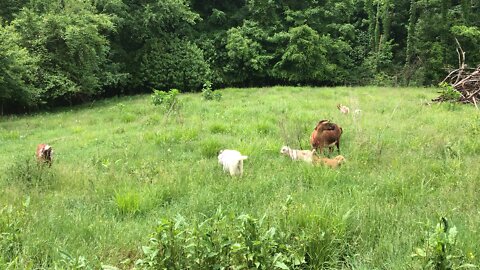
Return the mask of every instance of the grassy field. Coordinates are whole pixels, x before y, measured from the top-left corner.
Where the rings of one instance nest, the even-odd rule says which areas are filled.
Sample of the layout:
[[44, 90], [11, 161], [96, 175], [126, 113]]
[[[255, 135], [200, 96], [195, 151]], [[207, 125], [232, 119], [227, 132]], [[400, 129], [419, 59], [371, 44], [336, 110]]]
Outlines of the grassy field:
[[[447, 253], [464, 257], [447, 261], [455, 264], [480, 262], [480, 165], [480, 114], [474, 107], [450, 104], [424, 105], [437, 94], [435, 89], [273, 87], [245, 89], [224, 89], [222, 101], [204, 101], [199, 94], [180, 94], [181, 109], [167, 114], [163, 108], [153, 106], [149, 95], [109, 99], [82, 106], [29, 116], [8, 117], [0, 120], [0, 172], [0, 207], [4, 207], [0, 219], [0, 268], [69, 268], [83, 264], [96, 269], [105, 264], [127, 269], [135, 267], [135, 261], [145, 257], [142, 250], [161, 220], [185, 220], [190, 224], [197, 224], [221, 212], [227, 223], [241, 222], [237, 217], [246, 214], [255, 219], [260, 229], [274, 227], [290, 237], [282, 238], [301, 254], [308, 253], [307, 260], [297, 267], [313, 269], [416, 269], [438, 259], [428, 251], [429, 239], [442, 216], [457, 228], [456, 242], [448, 245]], [[343, 127], [341, 152], [347, 159], [346, 165], [336, 170], [291, 161], [279, 153], [282, 144], [297, 148], [309, 148], [309, 136], [320, 119], [330, 119]], [[243, 178], [233, 178], [223, 173], [217, 162], [217, 152], [223, 148], [236, 149], [249, 157], [244, 164]], [[37, 144], [46, 142], [54, 147], [55, 162], [50, 169], [37, 169], [33, 155]], [[344, 116], [336, 108], [337, 102], [362, 111], [359, 117]], [[425, 257], [411, 257], [418, 247], [426, 251]]]

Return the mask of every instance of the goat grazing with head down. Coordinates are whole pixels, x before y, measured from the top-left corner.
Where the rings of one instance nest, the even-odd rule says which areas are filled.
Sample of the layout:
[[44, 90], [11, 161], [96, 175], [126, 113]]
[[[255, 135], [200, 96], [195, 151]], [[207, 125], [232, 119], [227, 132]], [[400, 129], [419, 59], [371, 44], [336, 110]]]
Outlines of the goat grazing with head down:
[[37, 161], [40, 165], [40, 163], [45, 163], [49, 165], [49, 167], [51, 166], [52, 162], [53, 150], [51, 146], [47, 144], [40, 144], [37, 146], [36, 155]]
[[319, 153], [323, 153], [323, 148], [328, 146], [330, 154], [333, 150], [334, 144], [340, 154], [340, 138], [343, 132], [343, 129], [335, 123], [332, 123], [328, 120], [321, 120], [317, 125], [312, 133], [310, 142], [313, 149], [318, 150]]
[[342, 155], [338, 155], [332, 159], [328, 158], [320, 158], [316, 157], [313, 162], [316, 166], [316, 164], [319, 164], [335, 169], [340, 166], [347, 161], [346, 160]]
[[225, 150], [220, 150], [218, 157], [218, 162], [223, 168], [224, 172], [229, 172], [231, 176], [233, 176], [237, 175], [242, 176], [243, 174], [243, 160], [245, 160], [249, 157], [241, 154], [239, 151], [227, 149], [223, 149]]

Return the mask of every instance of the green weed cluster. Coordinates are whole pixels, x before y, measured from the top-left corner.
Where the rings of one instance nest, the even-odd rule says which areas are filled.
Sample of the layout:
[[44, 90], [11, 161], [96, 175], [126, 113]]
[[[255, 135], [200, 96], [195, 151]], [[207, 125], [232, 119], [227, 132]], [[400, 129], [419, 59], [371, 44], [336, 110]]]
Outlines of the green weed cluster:
[[145, 269], [272, 269], [289, 269], [298, 268], [306, 264], [305, 257], [305, 243], [304, 235], [297, 235], [269, 225], [264, 219], [256, 219], [248, 215], [242, 215], [235, 217], [226, 215], [218, 210], [214, 216], [199, 223], [189, 223], [182, 215], [172, 219], [163, 219], [158, 226], [150, 241], [149, 245], [143, 247], [144, 257], [136, 262], [138, 267]]
[[180, 106], [178, 98], [178, 96], [180, 92], [178, 89], [171, 89], [171, 90], [167, 92], [154, 89], [154, 93], [151, 95], [152, 103], [156, 106], [162, 106], [167, 109], [172, 110], [176, 109]]
[[38, 163], [32, 158], [25, 157], [21, 157], [16, 159], [14, 164], [7, 170], [6, 179], [7, 183], [12, 184], [19, 184], [26, 188], [39, 187], [49, 187], [55, 185], [58, 179], [55, 170], [49, 168], [47, 164], [42, 163]]
[[454, 87], [445, 82], [439, 85], [440, 89], [439, 93], [440, 93], [439, 99], [444, 101], [448, 101], [453, 102], [458, 101], [461, 96], [461, 93], [453, 88]]
[[424, 246], [416, 249], [412, 256], [414, 258], [418, 260], [421, 269], [443, 270], [458, 269], [478, 269], [478, 267], [471, 263], [474, 256], [473, 253], [466, 254], [458, 247], [457, 238], [458, 232], [456, 226], [449, 226], [447, 219], [442, 217], [440, 222], [435, 227], [432, 231], [427, 231], [424, 242]]
[[213, 100], [220, 101], [222, 97], [222, 95], [218, 90], [214, 91], [212, 89], [212, 83], [208, 81], [203, 84], [202, 92], [202, 96], [204, 100]]

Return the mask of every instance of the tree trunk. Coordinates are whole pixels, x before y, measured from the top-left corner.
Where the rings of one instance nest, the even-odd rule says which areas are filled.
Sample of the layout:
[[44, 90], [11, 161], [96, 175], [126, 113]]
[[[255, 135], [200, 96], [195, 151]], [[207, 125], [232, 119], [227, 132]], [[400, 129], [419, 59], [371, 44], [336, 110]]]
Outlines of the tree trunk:
[[381, 4], [377, 3], [376, 19], [375, 24], [375, 47], [374, 45], [375, 51], [378, 51], [380, 47], [380, 20], [381, 10], [380, 5]]
[[368, 23], [369, 21], [368, 28], [368, 32], [370, 39], [370, 48], [374, 48], [375, 46], [375, 14], [374, 10], [373, 1], [371, 0], [366, 0], [365, 3], [365, 10], [367, 11], [368, 17]]
[[447, 64], [447, 56], [448, 40], [447, 42], [449, 31], [450, 33], [449, 28], [450, 28], [447, 15], [448, 15], [448, 11], [450, 4], [450, 0], [442, 0], [441, 5], [441, 11], [442, 29], [443, 27], [442, 32], [440, 37], [442, 45], [442, 60], [443, 64]]
[[405, 76], [405, 80], [406, 85], [409, 85], [409, 83], [411, 76], [411, 67], [413, 56], [414, 44], [415, 28], [417, 17], [417, 8], [415, 0], [411, 0], [410, 5], [409, 15], [409, 19], [407, 31], [406, 57], [405, 62], [404, 70]]
[[383, 33], [383, 38], [384, 42], [388, 42], [390, 38], [391, 18], [392, 20], [391, 10], [391, 6], [389, 5], [393, 4], [388, 0], [386, 0], [384, 4], [383, 17], [382, 15]]

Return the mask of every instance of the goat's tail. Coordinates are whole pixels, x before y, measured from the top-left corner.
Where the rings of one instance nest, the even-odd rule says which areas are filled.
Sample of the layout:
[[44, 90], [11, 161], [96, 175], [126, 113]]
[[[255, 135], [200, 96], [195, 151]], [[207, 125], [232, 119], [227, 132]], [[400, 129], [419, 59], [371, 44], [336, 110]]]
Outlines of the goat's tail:
[[240, 160], [246, 160], [248, 157], [249, 156], [240, 156]]

